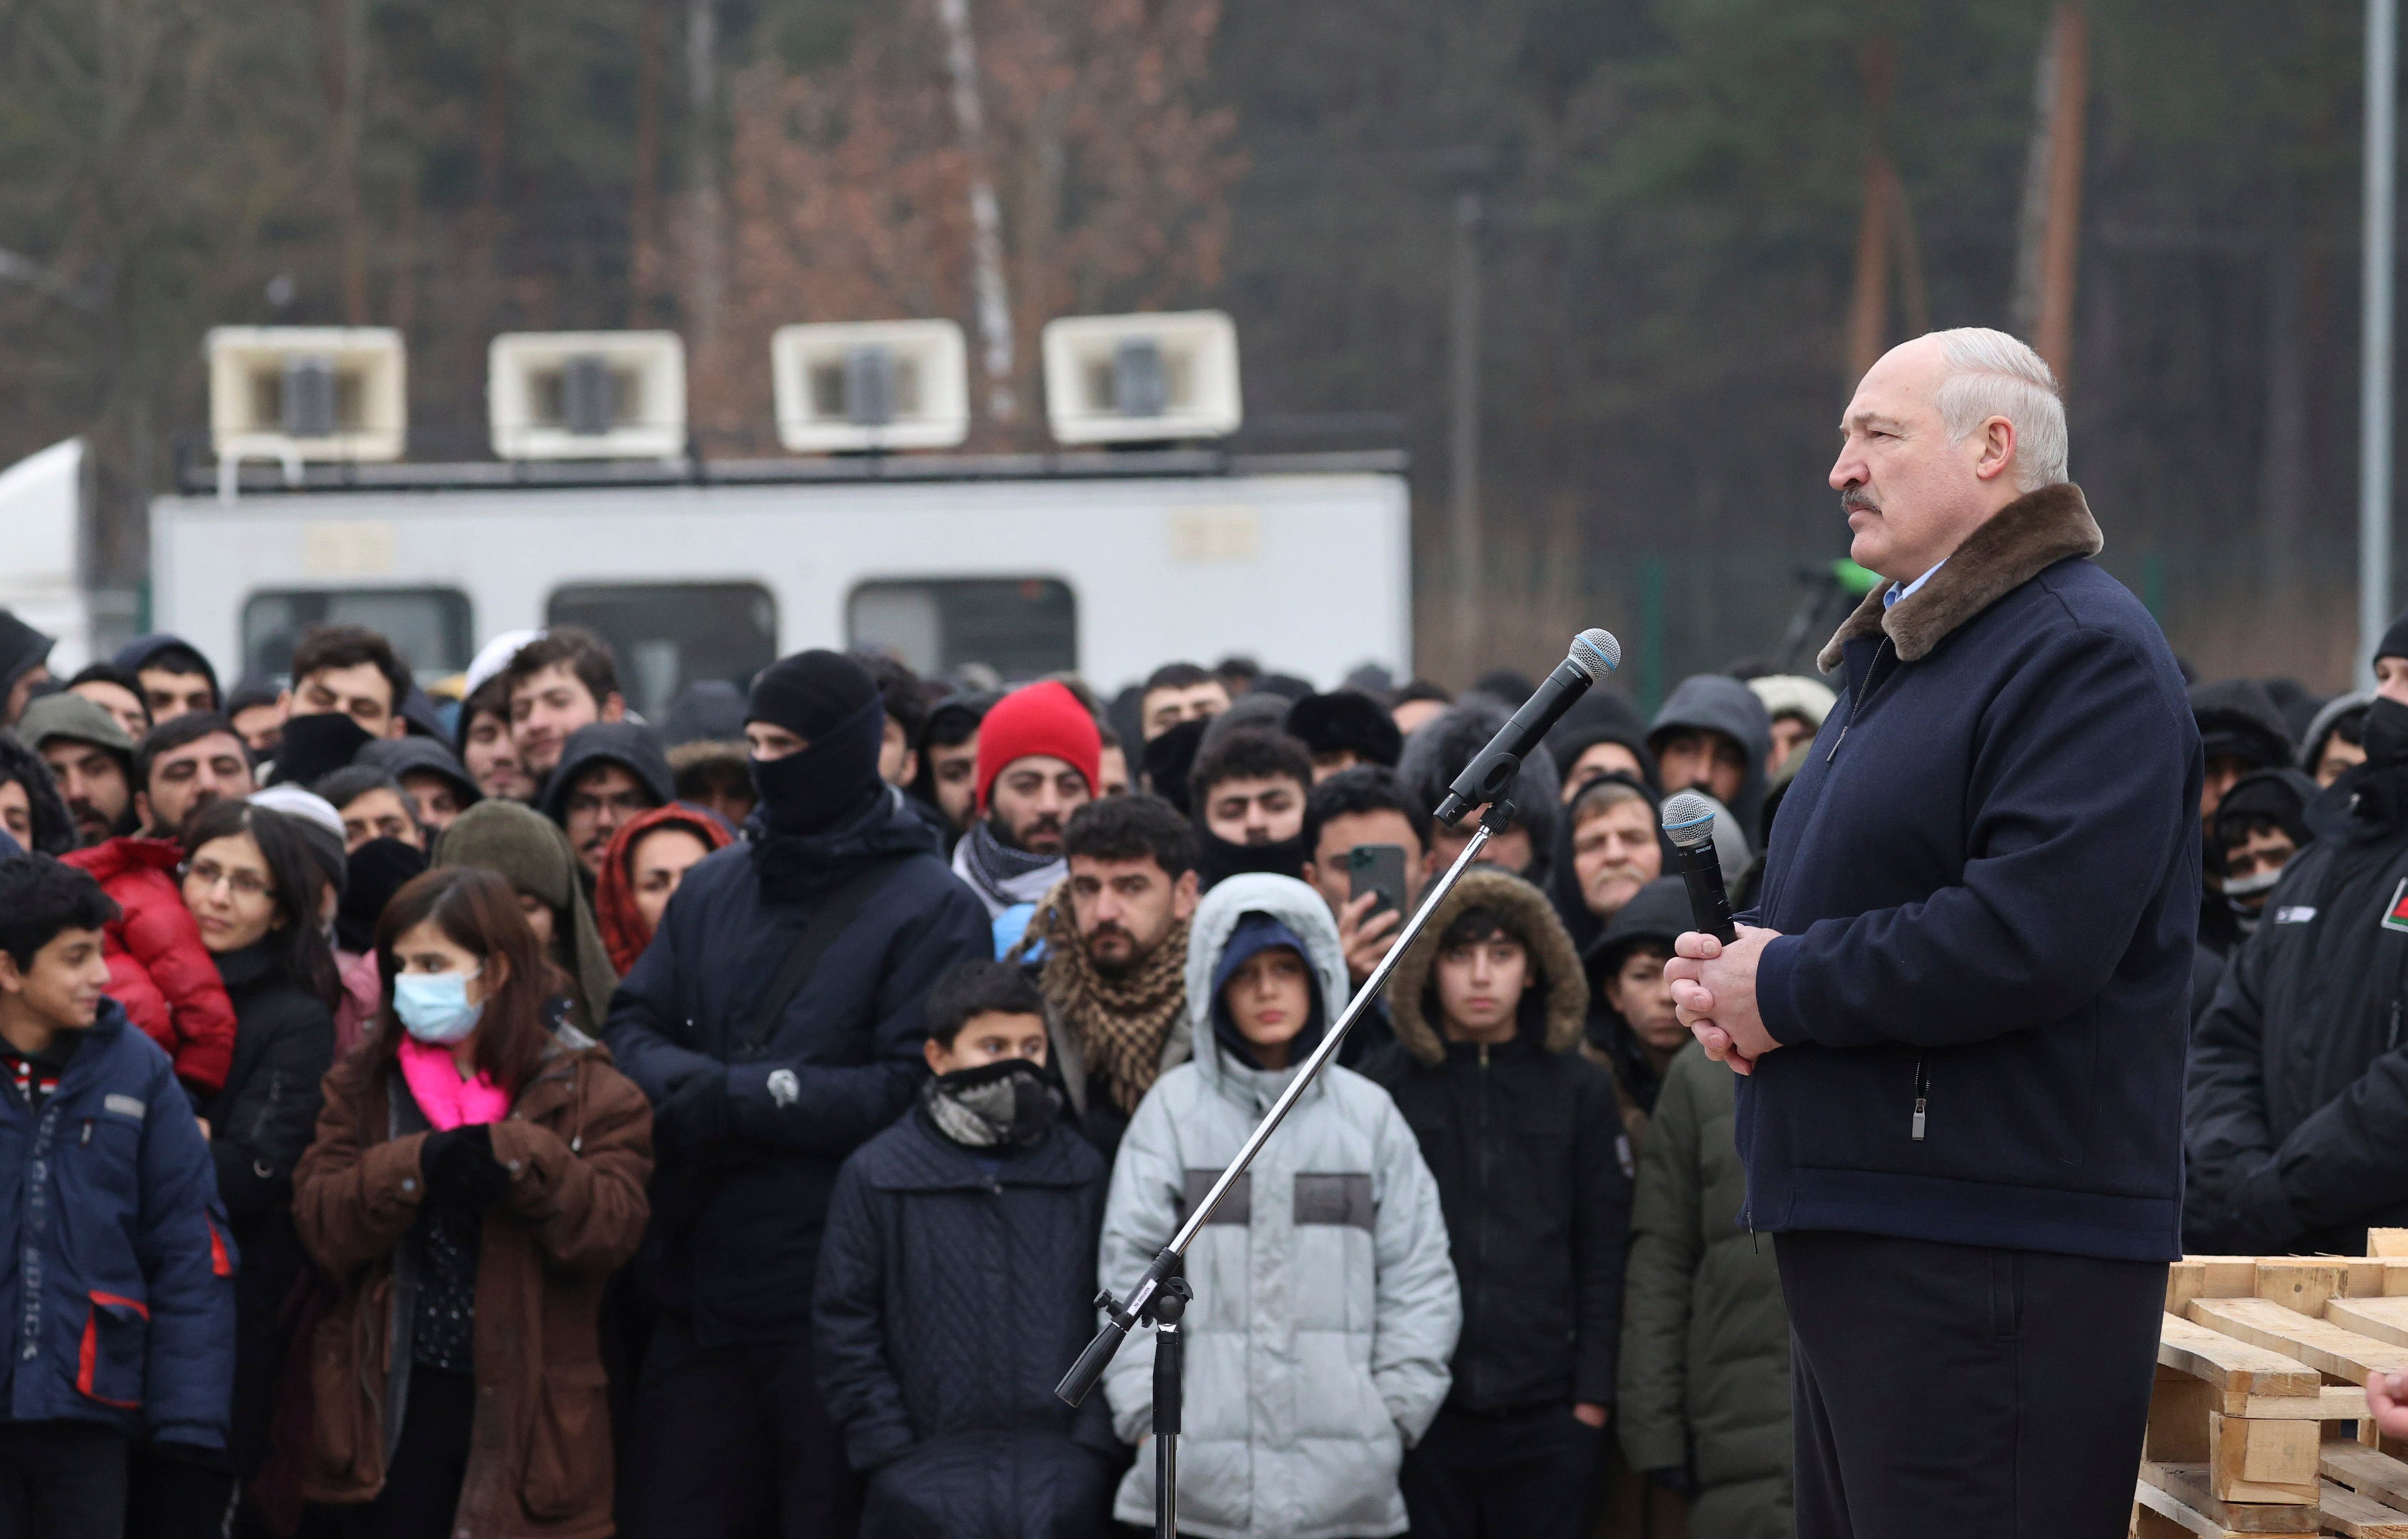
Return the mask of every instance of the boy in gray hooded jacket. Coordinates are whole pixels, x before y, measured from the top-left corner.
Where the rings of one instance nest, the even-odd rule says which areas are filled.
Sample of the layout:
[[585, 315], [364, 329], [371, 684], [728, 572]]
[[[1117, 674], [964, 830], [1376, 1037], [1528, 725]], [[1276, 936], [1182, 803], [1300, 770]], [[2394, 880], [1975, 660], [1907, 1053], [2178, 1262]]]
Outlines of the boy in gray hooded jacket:
[[[1196, 1240], [1184, 1270], [1193, 1287], [1179, 1494], [1181, 1531], [1209, 1539], [1386, 1539], [1409, 1527], [1397, 1479], [1403, 1449], [1422, 1434], [1447, 1393], [1461, 1309], [1437, 1190], [1412, 1133], [1384, 1090], [1334, 1064], [1312, 1086]], [[1121, 1146], [1108, 1200], [1099, 1257], [1102, 1285], [1124, 1294], [1209, 1187], [1343, 1006], [1347, 972], [1327, 905], [1309, 885], [1286, 877], [1248, 873], [1215, 885], [1195, 915], [1186, 967], [1196, 1057], [1164, 1074], [1139, 1106]], [[1102, 1381], [1120, 1437], [1138, 1443], [1151, 1429], [1153, 1336], [1138, 1331]], [[1114, 1517], [1129, 1524], [1152, 1522], [1154, 1460], [1141, 1454], [1119, 1490]]]

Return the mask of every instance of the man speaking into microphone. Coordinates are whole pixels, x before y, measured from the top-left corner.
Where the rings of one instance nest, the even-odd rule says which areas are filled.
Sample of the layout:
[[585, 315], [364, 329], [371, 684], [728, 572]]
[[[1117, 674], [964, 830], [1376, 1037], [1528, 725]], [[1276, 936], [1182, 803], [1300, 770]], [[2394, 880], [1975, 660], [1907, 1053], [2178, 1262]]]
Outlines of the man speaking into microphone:
[[2102, 539], [2080, 491], [2067, 480], [2067, 428], [2054, 376], [2029, 347], [1995, 330], [1935, 332], [1891, 351], [1867, 373], [1847, 408], [1830, 484], [1841, 492], [1856, 561], [1889, 580], [1843, 624], [1820, 656], [1842, 691], [1779, 812], [1756, 912], [1741, 915], [1735, 943], [1687, 933], [1667, 969], [1682, 1015], [1711, 1055], [1740, 1072], [1736, 1140], [1748, 1173], [1743, 1222], [1772, 1238], [1792, 1325], [1797, 1521], [1800, 1539], [2111, 1539], [2125, 1532], [2150, 1397], [2168, 1261], [2179, 1256], [2186, 1012], [2200, 884], [2200, 748], [2176, 662], [2144, 606], [2090, 561]]

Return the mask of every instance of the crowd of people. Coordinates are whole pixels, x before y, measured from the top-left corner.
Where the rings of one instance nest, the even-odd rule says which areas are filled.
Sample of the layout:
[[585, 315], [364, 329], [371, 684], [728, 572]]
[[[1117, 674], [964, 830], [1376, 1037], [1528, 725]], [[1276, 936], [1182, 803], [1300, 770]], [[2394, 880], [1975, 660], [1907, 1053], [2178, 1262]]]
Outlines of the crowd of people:
[[[380, 634], [333, 626], [302, 638], [285, 683], [222, 686], [208, 657], [168, 635], [53, 680], [46, 637], [0, 615], [0, 1135], [7, 1154], [0, 1308], [19, 1324], [0, 1420], [0, 1533], [81, 1535], [1088, 1535], [1153, 1522], [1152, 1337], [1140, 1330], [1081, 1407], [1053, 1390], [1097, 1325], [1097, 1291], [1125, 1292], [1395, 945], [1406, 916], [1469, 838], [1431, 813], [1532, 683], [1501, 672], [1459, 694], [1366, 669], [1327, 692], [1243, 661], [1169, 664], [1109, 699], [1069, 676], [997, 691], [827, 650], [687, 688], [657, 724], [629, 712], [609, 647], [574, 627], [503, 636], [432, 695]], [[1191, 1249], [1182, 1530], [1214, 1539], [1789, 1532], [1789, 1332], [1772, 1254], [1746, 1232], [1731, 1074], [1689, 1039], [1665, 972], [1691, 912], [1658, 825], [1664, 796], [1707, 795], [1735, 905], [1748, 907], [1783, 798], [1835, 699], [1822, 679], [1744, 667], [1683, 681], [1649, 718], [1607, 690], [1579, 701], [1506, 791], [1511, 815]], [[2192, 692], [2206, 762], [2185, 1238], [2202, 1251], [2352, 1250], [2368, 1224], [2408, 1222], [2408, 1182], [2380, 1152], [2407, 1141], [2408, 622], [2385, 640], [2376, 692], [2320, 701], [2291, 686], [2227, 680]]]

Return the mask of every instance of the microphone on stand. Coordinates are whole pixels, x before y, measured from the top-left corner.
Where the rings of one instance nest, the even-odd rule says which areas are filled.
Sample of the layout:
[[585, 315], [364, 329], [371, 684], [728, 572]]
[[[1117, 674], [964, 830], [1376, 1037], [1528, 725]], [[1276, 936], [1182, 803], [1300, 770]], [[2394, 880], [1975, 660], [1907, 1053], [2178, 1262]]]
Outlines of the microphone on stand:
[[1684, 879], [1690, 902], [1695, 929], [1713, 935], [1726, 946], [1737, 941], [1732, 911], [1713, 835], [1718, 804], [1691, 790], [1668, 798], [1661, 810], [1661, 829], [1674, 846], [1673, 868]]
[[1440, 825], [1453, 827], [1471, 808], [1495, 801], [1520, 769], [1521, 760], [1536, 748], [1573, 702], [1592, 685], [1618, 668], [1622, 645], [1609, 631], [1594, 627], [1579, 634], [1572, 641], [1568, 656], [1453, 783], [1435, 814]]

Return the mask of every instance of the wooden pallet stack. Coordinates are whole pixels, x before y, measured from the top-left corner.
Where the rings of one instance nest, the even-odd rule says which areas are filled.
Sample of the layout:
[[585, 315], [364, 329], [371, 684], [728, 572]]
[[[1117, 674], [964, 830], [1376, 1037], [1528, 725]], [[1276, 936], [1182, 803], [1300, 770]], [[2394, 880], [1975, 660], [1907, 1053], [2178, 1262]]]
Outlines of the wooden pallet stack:
[[2379, 1439], [2366, 1414], [2363, 1386], [2372, 1374], [2408, 1369], [2408, 1230], [2375, 1230], [2366, 1258], [2196, 1257], [2173, 1264], [2170, 1276], [2155, 1393], [2130, 1530], [2133, 1539], [2224, 1539], [2229, 1535], [2305, 1539], [2336, 1534], [2357, 1539], [2408, 1539], [2408, 1446]]

